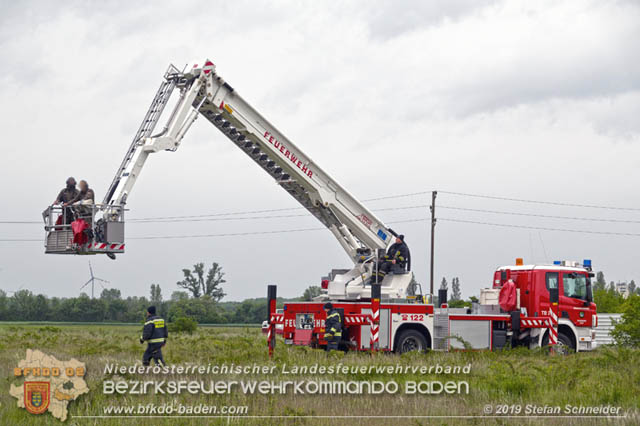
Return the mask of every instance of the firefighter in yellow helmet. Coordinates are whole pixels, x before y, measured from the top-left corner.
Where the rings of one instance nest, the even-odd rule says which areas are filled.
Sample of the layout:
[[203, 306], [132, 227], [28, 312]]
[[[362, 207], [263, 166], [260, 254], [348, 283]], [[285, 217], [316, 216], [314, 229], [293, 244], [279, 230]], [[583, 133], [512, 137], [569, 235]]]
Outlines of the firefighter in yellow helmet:
[[338, 310], [334, 309], [332, 303], [326, 302], [323, 307], [326, 314], [325, 327], [325, 332], [324, 337], [327, 342], [326, 351], [337, 350], [342, 337], [342, 319]]
[[143, 355], [143, 365], [148, 366], [152, 358], [155, 360], [156, 365], [165, 365], [162, 353], [162, 347], [165, 346], [168, 335], [167, 327], [165, 321], [163, 319], [156, 315], [156, 306], [149, 306], [146, 313], [147, 319], [144, 325], [142, 335], [140, 339], [140, 343], [148, 342], [147, 348]]

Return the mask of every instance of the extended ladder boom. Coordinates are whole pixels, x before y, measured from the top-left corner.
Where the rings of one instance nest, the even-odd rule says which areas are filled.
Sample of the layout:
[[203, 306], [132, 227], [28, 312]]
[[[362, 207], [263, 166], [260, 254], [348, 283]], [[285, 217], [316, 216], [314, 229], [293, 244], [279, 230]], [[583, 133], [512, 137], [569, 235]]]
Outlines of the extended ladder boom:
[[[165, 150], [176, 150], [185, 134], [200, 112], [205, 117], [268, 173], [289, 193], [328, 228], [355, 263], [361, 262], [363, 256], [374, 255], [376, 250], [385, 249], [392, 243], [394, 232], [334, 180], [283, 134], [261, 115], [216, 73], [213, 63], [207, 60], [203, 65], [194, 64], [188, 72], [180, 73], [172, 65], [165, 74], [165, 78], [106, 195], [104, 204], [124, 205], [149, 153]], [[151, 135], [174, 88], [180, 88], [180, 97], [163, 130], [156, 135]]]
[[327, 174], [297, 146], [260, 114], [217, 74], [211, 63], [212, 68], [198, 71], [197, 66], [192, 72], [206, 81], [192, 105], [268, 173], [290, 194], [326, 226], [334, 235], [350, 257], [356, 261], [361, 258], [361, 248], [368, 249], [372, 252], [378, 249], [386, 249], [392, 242], [393, 231], [386, 227], [384, 223]]

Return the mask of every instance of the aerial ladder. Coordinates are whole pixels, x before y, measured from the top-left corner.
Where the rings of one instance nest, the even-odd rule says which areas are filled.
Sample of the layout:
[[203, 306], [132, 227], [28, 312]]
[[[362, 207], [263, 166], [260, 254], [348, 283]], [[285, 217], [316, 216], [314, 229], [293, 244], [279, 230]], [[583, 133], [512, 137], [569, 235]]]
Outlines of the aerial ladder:
[[[46, 252], [61, 254], [107, 254], [111, 257], [124, 252], [124, 213], [128, 198], [150, 154], [162, 151], [176, 151], [188, 130], [199, 116], [203, 116], [264, 170], [285, 190], [331, 231], [354, 264], [353, 268], [334, 275], [321, 298], [336, 300], [355, 300], [371, 298], [371, 279], [378, 266], [378, 260], [395, 240], [396, 233], [384, 223], [325, 172], [300, 149], [238, 94], [236, 90], [217, 73], [214, 65], [209, 59], [202, 63], [191, 63], [182, 71], [170, 66], [101, 204], [96, 204], [86, 220], [91, 223], [88, 241], [81, 244], [70, 242], [72, 231], [67, 224], [53, 223], [56, 211], [60, 215], [68, 214], [63, 207], [52, 206], [45, 224], [47, 235]], [[405, 298], [413, 292], [409, 263], [407, 270], [398, 270], [386, 276], [380, 285], [383, 298]], [[156, 132], [160, 118], [173, 92], [178, 92], [178, 98], [162, 129]]]

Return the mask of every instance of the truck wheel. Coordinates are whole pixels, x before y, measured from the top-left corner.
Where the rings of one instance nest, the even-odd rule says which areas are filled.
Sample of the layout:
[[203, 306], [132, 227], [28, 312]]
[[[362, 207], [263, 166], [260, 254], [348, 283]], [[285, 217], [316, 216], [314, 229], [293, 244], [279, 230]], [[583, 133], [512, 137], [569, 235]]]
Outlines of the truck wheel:
[[575, 352], [576, 348], [574, 343], [570, 337], [562, 333], [558, 333], [558, 339], [557, 348], [559, 353], [566, 354]]
[[423, 352], [430, 348], [429, 347], [427, 340], [423, 334], [416, 330], [408, 329], [410, 330], [405, 330], [399, 335], [396, 348], [396, 353], [404, 353], [414, 351], [418, 351]]
[[[566, 354], [570, 353], [575, 352], [575, 345], [571, 338], [563, 333], [559, 332], [558, 335], [558, 340], [556, 349], [558, 353], [562, 354]], [[549, 345], [549, 334], [550, 333], [546, 332], [543, 338], [542, 345], [544, 347]]]

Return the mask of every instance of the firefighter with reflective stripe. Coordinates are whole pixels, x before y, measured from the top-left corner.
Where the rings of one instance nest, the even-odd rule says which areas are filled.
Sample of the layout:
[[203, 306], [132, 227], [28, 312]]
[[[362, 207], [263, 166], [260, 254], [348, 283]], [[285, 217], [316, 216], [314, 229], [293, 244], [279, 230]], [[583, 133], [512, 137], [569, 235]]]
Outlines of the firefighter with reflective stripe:
[[140, 339], [140, 343], [148, 342], [147, 348], [143, 355], [143, 365], [148, 366], [152, 358], [155, 360], [156, 365], [165, 365], [161, 349], [165, 345], [168, 334], [166, 323], [163, 319], [156, 315], [156, 306], [150, 306], [147, 310], [147, 320], [144, 325], [142, 335]]
[[334, 309], [332, 303], [328, 302], [323, 307], [326, 314], [325, 327], [325, 332], [324, 337], [327, 342], [327, 351], [338, 349], [338, 345], [342, 337], [342, 319], [338, 310]]
[[408, 246], [404, 241], [404, 235], [398, 235], [394, 244], [390, 246], [384, 258], [380, 259], [377, 274], [374, 270], [373, 283], [380, 283], [384, 278], [386, 274], [393, 270], [400, 270], [404, 271], [410, 257]]

